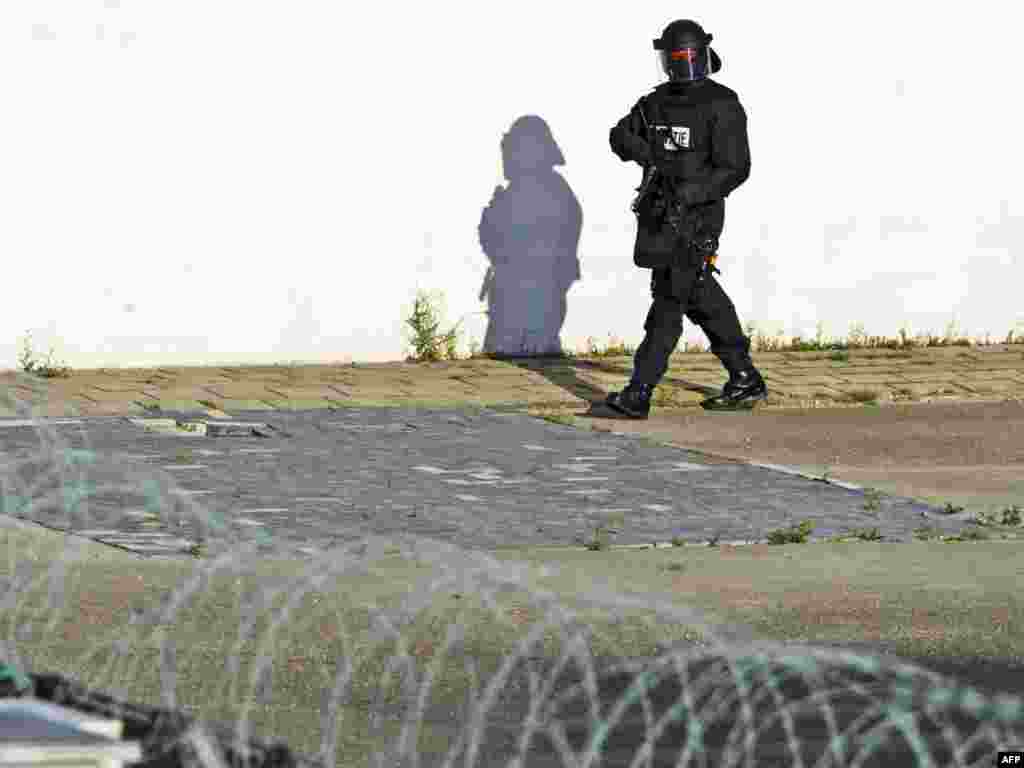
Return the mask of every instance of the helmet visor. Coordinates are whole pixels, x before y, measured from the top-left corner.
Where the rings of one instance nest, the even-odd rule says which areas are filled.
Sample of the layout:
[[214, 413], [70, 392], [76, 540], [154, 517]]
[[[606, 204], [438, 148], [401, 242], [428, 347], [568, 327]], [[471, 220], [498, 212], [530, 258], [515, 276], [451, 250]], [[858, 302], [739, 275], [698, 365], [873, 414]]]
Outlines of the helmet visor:
[[658, 50], [656, 54], [659, 76], [668, 75], [671, 80], [684, 82], [700, 80], [707, 76], [706, 56], [704, 50], [696, 47], [688, 47], [671, 50]]

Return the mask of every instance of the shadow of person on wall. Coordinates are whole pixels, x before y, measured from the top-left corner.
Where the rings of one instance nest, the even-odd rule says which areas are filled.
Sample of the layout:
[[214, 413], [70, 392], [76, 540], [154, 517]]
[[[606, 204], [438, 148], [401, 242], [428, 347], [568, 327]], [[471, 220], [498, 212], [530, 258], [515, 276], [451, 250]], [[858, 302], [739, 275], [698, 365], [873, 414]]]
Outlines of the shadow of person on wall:
[[572, 284], [581, 278], [578, 249], [583, 219], [581, 206], [565, 178], [553, 169], [567, 163], [545, 120], [533, 114], [516, 118], [501, 141], [503, 170], [508, 186], [498, 185], [488, 206], [484, 209], [478, 229], [480, 244], [490, 263], [478, 299], [488, 302], [488, 323], [481, 352], [488, 357], [508, 361], [537, 372], [574, 395], [590, 400], [603, 399], [601, 391], [575, 376], [575, 366], [563, 350], [560, 335], [567, 313], [567, 294]]
[[479, 298], [487, 301], [489, 317], [482, 352], [503, 357], [562, 355], [560, 333], [566, 317], [568, 289], [581, 277], [577, 251], [582, 228], [582, 208], [566, 180], [553, 169], [566, 163], [545, 120], [533, 114], [517, 118], [500, 141], [506, 186], [498, 185], [488, 206], [483, 211], [478, 230], [480, 244], [490, 263]]

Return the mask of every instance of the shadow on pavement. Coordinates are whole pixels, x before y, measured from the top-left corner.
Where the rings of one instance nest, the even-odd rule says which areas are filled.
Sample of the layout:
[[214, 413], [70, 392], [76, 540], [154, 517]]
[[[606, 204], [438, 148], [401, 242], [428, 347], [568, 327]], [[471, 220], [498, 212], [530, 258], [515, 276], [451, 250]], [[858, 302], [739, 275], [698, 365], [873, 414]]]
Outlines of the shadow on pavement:
[[[623, 376], [623, 387], [628, 383], [632, 368], [619, 364], [577, 359], [560, 355], [535, 356], [489, 355], [492, 359], [515, 365], [526, 371], [537, 373], [570, 394], [589, 403], [589, 411], [577, 415], [613, 418], [623, 418], [603, 404], [609, 392], [580, 377], [579, 372], [589, 370]], [[720, 389], [666, 375], [663, 381], [708, 397], [720, 394]]]

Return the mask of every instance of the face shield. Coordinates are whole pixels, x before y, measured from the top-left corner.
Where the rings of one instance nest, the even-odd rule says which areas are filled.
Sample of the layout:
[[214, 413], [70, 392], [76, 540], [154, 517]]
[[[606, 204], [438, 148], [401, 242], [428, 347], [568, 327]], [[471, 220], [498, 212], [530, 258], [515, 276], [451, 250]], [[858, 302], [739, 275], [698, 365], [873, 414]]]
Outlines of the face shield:
[[674, 50], [656, 50], [655, 54], [659, 79], [667, 76], [672, 80], [678, 82], [692, 82], [706, 78], [708, 74], [706, 49], [688, 47]]

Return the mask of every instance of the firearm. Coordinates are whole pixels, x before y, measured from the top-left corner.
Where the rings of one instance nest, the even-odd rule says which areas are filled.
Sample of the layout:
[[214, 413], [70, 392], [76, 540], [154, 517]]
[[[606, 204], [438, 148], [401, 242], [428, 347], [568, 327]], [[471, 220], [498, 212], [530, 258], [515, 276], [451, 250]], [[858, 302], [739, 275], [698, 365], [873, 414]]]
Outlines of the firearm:
[[644, 178], [640, 187], [635, 189], [638, 193], [631, 206], [632, 211], [637, 215], [638, 219], [643, 216], [641, 210], [648, 207], [647, 202], [651, 195], [658, 194], [658, 198], [652, 201], [649, 207], [649, 215], [657, 221], [662, 215], [676, 235], [680, 234], [687, 211], [684, 202], [676, 189], [675, 180], [660, 173], [654, 165], [646, 166]]
[[638, 193], [631, 205], [631, 210], [640, 218], [640, 208], [644, 203], [651, 192], [652, 187], [657, 174], [657, 168], [652, 164], [645, 167], [645, 174], [640, 187], [635, 189]]

